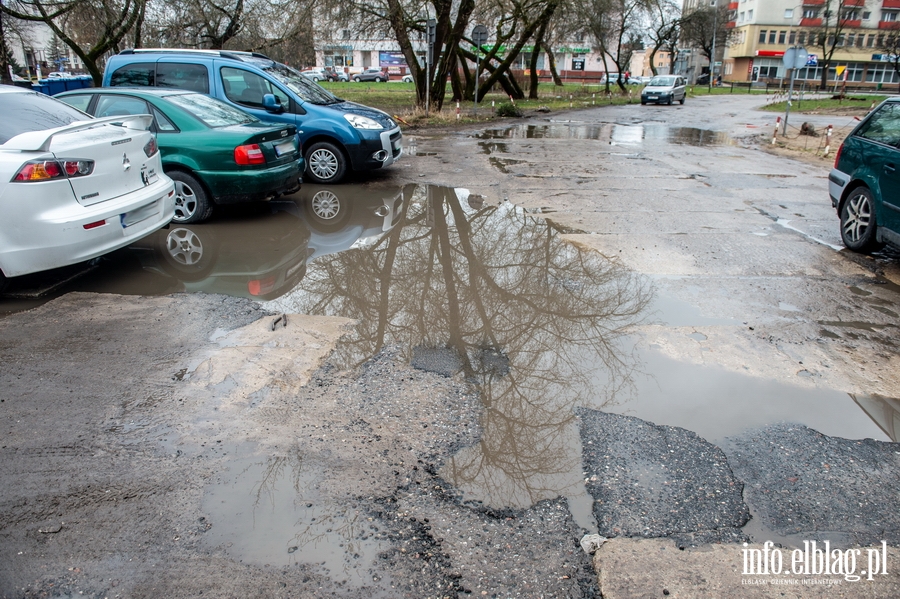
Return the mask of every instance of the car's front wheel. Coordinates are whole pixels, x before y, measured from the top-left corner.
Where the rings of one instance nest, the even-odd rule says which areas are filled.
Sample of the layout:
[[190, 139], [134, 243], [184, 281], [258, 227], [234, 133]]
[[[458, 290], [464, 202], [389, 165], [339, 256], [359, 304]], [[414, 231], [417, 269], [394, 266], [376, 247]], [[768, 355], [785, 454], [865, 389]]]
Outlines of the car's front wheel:
[[305, 156], [306, 166], [306, 174], [312, 182], [330, 184], [340, 182], [345, 176], [347, 169], [347, 159], [341, 150], [332, 143], [323, 141], [312, 144], [308, 149]]
[[377, 77], [373, 80], [376, 82], [381, 82], [384, 80], [380, 77]]
[[175, 182], [175, 215], [172, 222], [188, 224], [204, 221], [210, 217], [213, 210], [213, 206], [201, 183], [192, 176], [180, 171], [171, 171], [166, 174]]
[[841, 233], [842, 240], [846, 247], [856, 252], [867, 252], [877, 249], [876, 234], [877, 226], [872, 193], [867, 187], [857, 187], [850, 194], [843, 204], [840, 215]]
[[684, 105], [686, 97], [686, 95], [683, 95], [679, 101], [681, 105]]

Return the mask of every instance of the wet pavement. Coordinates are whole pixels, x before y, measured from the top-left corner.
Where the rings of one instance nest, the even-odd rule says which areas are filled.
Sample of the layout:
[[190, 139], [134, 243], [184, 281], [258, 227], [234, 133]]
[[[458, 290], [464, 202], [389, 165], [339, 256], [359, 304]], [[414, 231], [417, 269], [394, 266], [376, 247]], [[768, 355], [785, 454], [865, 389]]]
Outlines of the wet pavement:
[[[640, 107], [627, 107], [604, 120], [531, 123], [414, 141], [413, 153], [428, 182], [381, 180], [372, 185], [306, 186], [296, 196], [199, 225], [174, 225], [81, 271], [25, 280], [2, 305], [9, 314], [72, 291], [156, 297], [180, 292], [218, 294], [261, 301], [261, 314], [310, 314], [353, 321], [309, 384], [283, 399], [276, 388], [259, 389], [243, 400], [251, 411], [282, 402], [285, 410], [265, 423], [289, 425], [292, 398], [311, 409], [291, 448], [274, 451], [257, 443], [226, 442], [222, 465], [202, 487], [201, 510], [212, 526], [202, 545], [256, 567], [306, 567], [349, 595], [401, 587], [412, 570], [400, 540], [416, 555], [429, 555], [437, 586], [406, 586], [408, 597], [430, 590], [518, 589], [508, 570], [491, 572], [485, 561], [502, 563], [522, 526], [546, 531], [548, 546], [515, 555], [516, 569], [547, 558], [547, 568], [569, 568], [561, 587], [543, 586], [544, 592], [593, 596], [582, 555], [571, 553], [582, 533], [670, 539], [679, 545], [774, 540], [792, 547], [811, 537], [842, 543], [900, 542], [900, 524], [886, 512], [896, 494], [897, 464], [899, 423], [896, 336], [900, 307], [892, 258], [863, 259], [837, 252], [839, 237], [820, 171], [744, 148], [733, 124], [716, 130], [696, 127], [696, 110], [683, 124], [640, 123]], [[416, 468], [397, 463], [399, 447], [384, 448], [403, 492], [390, 495], [383, 481], [355, 472], [351, 457], [379, 435], [370, 428], [399, 406], [389, 396], [413, 393], [423, 384], [440, 386], [445, 398], [459, 398], [460, 413], [417, 417]], [[315, 402], [346, 396], [347, 421], [322, 411], [323, 430], [312, 431]], [[360, 487], [348, 494], [331, 480], [346, 467]], [[214, 390], [226, 396], [241, 390], [226, 378]], [[444, 426], [455, 440], [421, 440]], [[484, 544], [465, 542], [476, 529], [484, 532]], [[336, 434], [358, 445], [338, 448]], [[506, 545], [496, 556], [487, 547]]]

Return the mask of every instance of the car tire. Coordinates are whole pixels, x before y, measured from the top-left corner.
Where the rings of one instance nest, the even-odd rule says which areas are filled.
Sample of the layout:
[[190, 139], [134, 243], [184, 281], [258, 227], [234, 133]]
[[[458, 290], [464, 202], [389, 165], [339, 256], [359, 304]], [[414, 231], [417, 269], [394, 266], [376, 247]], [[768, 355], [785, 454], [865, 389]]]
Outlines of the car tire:
[[162, 257], [163, 269], [176, 279], [184, 281], [198, 281], [207, 277], [211, 271], [216, 261], [218, 245], [217, 240], [211, 228], [181, 226], [175, 225], [166, 230], [160, 230], [157, 245], [157, 250]]
[[3, 292], [6, 288], [8, 284], [8, 278], [4, 275], [2, 271], [0, 271], [0, 292]]
[[667, 103], [669, 106], [673, 105], [673, 102], [674, 96], [670, 96], [668, 99]]
[[166, 173], [175, 183], [175, 215], [172, 222], [183, 224], [202, 222], [210, 217], [213, 211], [213, 205], [201, 183], [190, 175], [181, 171], [171, 171]]
[[347, 158], [338, 147], [331, 143], [322, 141], [312, 144], [307, 150], [305, 155], [306, 169], [306, 175], [312, 183], [331, 184], [340, 182], [345, 176], [347, 169]]
[[348, 202], [342, 201], [335, 193], [328, 189], [318, 189], [304, 202], [304, 206], [308, 221], [308, 225], [317, 231], [323, 233], [333, 233], [343, 228], [349, 220], [351, 213], [351, 207]]
[[684, 105], [686, 97], [686, 96], [683, 95], [679, 101], [681, 105]]
[[864, 253], [878, 249], [880, 245], [876, 241], [877, 226], [872, 192], [866, 186], [861, 186], [852, 190], [842, 205], [840, 215], [841, 237], [845, 246], [854, 251]]
[[384, 80], [380, 77], [377, 77], [373, 80], [376, 82], [381, 82]]
[[646, 105], [647, 103], [647, 102], [642, 100], [641, 103], [641, 105]]
[[359, 82], [361, 81], [360, 77], [357, 76], [353, 78], [353, 81], [358, 83]]

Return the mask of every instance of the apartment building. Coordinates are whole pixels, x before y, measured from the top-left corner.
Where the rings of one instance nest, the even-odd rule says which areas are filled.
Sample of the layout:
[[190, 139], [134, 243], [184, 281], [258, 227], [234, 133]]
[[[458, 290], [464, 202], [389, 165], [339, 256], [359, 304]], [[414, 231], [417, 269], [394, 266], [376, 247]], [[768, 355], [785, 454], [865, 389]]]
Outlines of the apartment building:
[[834, 23], [839, 17], [844, 23], [837, 41], [838, 46], [829, 65], [828, 81], [838, 84], [846, 80], [848, 85], [880, 88], [900, 81], [887, 57], [879, 48], [886, 36], [900, 34], [900, 0], [738, 0], [729, 2], [730, 20], [726, 26], [730, 30], [724, 60], [724, 81], [756, 81], [777, 82], [790, 76], [782, 64], [785, 49], [795, 45], [805, 47], [812, 56], [806, 68], [797, 70], [796, 79], [813, 85], [821, 81], [822, 69], [814, 40], [825, 32], [823, 24]]

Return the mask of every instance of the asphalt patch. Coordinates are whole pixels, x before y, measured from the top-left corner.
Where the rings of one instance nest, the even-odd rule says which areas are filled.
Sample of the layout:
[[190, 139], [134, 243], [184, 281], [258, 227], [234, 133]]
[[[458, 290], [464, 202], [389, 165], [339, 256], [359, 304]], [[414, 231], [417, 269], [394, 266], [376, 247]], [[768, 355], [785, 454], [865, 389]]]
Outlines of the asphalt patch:
[[746, 483], [745, 498], [765, 527], [783, 535], [794, 535], [811, 540], [832, 538], [835, 533], [842, 533], [857, 544], [900, 543], [900, 514], [896, 509], [900, 488], [900, 444], [871, 440], [851, 440], [827, 436], [802, 425], [777, 424], [729, 440], [729, 460], [736, 475]]
[[676, 427], [656, 425], [633, 417], [611, 414], [588, 409], [578, 409], [587, 492], [594, 498], [593, 512], [601, 535], [608, 537], [672, 537], [681, 546], [713, 542], [739, 542], [746, 538], [740, 529], [750, 518], [749, 510], [742, 500], [742, 483], [734, 477], [723, 452], [691, 431]]

